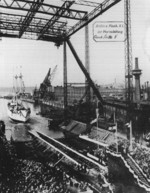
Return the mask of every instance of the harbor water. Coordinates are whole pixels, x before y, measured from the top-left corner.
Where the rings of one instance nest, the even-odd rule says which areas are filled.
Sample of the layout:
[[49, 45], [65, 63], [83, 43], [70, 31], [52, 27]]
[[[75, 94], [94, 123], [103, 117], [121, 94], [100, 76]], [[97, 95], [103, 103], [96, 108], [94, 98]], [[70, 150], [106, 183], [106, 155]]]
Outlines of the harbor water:
[[[31, 116], [30, 120], [26, 123], [24, 124], [29, 126], [27, 127], [30, 127], [30, 129], [40, 130], [41, 131], [52, 137], [57, 138], [63, 137], [63, 135], [60, 131], [56, 131], [50, 130], [48, 128], [48, 120], [45, 118], [39, 115], [40, 110], [40, 106], [39, 105], [35, 105], [31, 103], [23, 102], [23, 103], [25, 107], [29, 107], [31, 110]], [[0, 120], [3, 120], [5, 122], [6, 128], [6, 136], [9, 141], [10, 138], [12, 129], [18, 124], [10, 120], [7, 114], [7, 104], [9, 101], [9, 100], [1, 98], [0, 101], [0, 105], [1, 109], [0, 114]]]

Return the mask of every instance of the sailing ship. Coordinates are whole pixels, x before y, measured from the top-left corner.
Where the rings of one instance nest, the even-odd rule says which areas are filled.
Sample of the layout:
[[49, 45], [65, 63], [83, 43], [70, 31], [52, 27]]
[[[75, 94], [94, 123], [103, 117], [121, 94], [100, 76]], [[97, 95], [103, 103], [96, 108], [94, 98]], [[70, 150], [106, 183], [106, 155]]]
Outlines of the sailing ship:
[[[30, 118], [31, 111], [30, 108], [27, 108], [22, 104], [21, 97], [24, 93], [25, 91], [24, 83], [22, 79], [22, 75], [20, 72], [20, 76], [17, 76], [17, 75], [13, 78], [15, 78], [15, 85], [13, 87], [14, 95], [13, 99], [9, 102], [7, 106], [8, 108], [8, 115], [11, 120], [19, 122], [23, 122], [23, 123], [27, 122]], [[18, 86], [18, 77], [20, 81], [19, 80], [20, 85], [20, 89]]]

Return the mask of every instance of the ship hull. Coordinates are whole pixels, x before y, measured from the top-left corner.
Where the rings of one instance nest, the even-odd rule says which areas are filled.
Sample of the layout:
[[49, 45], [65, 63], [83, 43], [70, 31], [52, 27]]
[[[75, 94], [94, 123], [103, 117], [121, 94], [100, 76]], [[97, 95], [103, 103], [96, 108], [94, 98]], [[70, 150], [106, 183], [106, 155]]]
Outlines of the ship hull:
[[9, 108], [8, 106], [8, 117], [12, 120], [16, 122], [23, 122], [23, 123], [27, 122], [30, 118], [30, 112], [29, 114], [28, 110], [22, 110], [14, 112], [12, 112]]

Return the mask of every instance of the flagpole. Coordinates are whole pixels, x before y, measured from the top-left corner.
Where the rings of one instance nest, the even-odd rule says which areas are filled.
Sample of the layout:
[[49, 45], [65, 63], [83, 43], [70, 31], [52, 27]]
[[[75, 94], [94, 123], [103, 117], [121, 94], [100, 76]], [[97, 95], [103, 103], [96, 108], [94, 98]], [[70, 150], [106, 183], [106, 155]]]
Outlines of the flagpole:
[[130, 151], [134, 150], [133, 149], [132, 144], [132, 121], [130, 121]]
[[[98, 100], [97, 103], [96, 113], [97, 125], [97, 134], [98, 132], [98, 123], [99, 113], [98, 104]], [[99, 146], [98, 144], [98, 148], [99, 150]]]
[[116, 126], [116, 131], [115, 135], [116, 143], [116, 151], [118, 154], [118, 141], [117, 128], [117, 123], [115, 113], [114, 111], [114, 122]]

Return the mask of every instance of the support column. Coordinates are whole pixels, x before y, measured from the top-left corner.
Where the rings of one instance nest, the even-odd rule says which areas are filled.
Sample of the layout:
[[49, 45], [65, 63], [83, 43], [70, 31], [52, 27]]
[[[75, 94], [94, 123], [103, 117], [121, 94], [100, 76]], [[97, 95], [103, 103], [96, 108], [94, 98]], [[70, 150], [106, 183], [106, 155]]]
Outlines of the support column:
[[125, 22], [125, 33], [126, 37], [125, 44], [125, 86], [126, 92], [127, 110], [127, 121], [130, 121], [132, 118], [132, 113], [133, 91], [133, 84], [132, 67], [132, 50], [131, 33], [131, 14], [130, 1], [132, 0], [124, 0], [124, 4]]
[[67, 117], [67, 109], [68, 105], [67, 92], [67, 55], [66, 51], [67, 53], [66, 46], [66, 41], [64, 41], [64, 61], [63, 65], [64, 65], [63, 69], [64, 73], [63, 71], [64, 75], [64, 78], [63, 76], [64, 83], [63, 81], [64, 85], [64, 118], [66, 121]]
[[103, 106], [104, 102], [101, 96], [99, 91], [95, 85], [86, 69], [81, 61], [74, 48], [69, 39], [67, 39], [67, 43], [70, 48], [70, 49], [76, 60], [78, 64], [85, 76], [89, 82], [91, 87], [92, 87], [93, 91], [97, 97], [99, 101], [99, 104], [101, 108], [100, 110], [101, 110], [100, 114], [104, 113], [103, 112]]
[[[90, 74], [90, 65], [89, 50], [89, 27], [87, 24], [85, 27], [85, 67], [88, 73]], [[87, 94], [86, 97], [86, 102], [89, 103], [91, 98], [90, 89], [90, 85], [88, 80], [86, 77], [85, 82]]]

